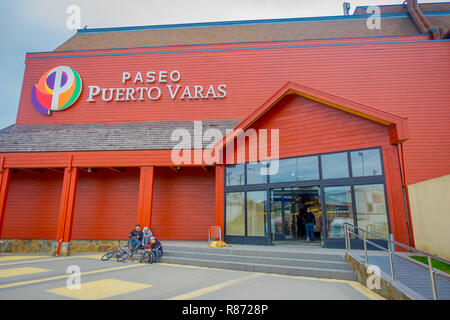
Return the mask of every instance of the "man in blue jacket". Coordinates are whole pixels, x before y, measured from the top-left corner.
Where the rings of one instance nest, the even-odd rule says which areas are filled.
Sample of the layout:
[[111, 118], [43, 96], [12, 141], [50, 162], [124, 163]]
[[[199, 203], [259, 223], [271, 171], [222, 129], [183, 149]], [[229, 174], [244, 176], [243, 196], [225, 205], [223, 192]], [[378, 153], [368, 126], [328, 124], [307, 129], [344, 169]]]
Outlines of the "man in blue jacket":
[[150, 239], [151, 246], [151, 250], [155, 253], [156, 261], [156, 263], [163, 254], [163, 250], [161, 242], [154, 237], [152, 236]]

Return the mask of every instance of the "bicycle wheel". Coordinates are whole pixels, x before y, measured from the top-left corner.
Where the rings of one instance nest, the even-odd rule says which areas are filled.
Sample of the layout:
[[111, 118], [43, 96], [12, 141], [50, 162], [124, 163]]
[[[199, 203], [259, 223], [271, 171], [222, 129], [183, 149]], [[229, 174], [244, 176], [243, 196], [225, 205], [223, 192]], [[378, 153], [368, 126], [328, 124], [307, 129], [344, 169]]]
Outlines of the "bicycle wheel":
[[146, 251], [143, 255], [143, 262], [151, 264], [156, 260], [155, 254], [151, 251]]
[[118, 251], [117, 254], [117, 261], [119, 262], [123, 262], [129, 258], [127, 257], [129, 257], [127, 252], [125, 251]]
[[104, 254], [101, 258], [102, 261], [106, 261], [111, 259], [113, 257], [114, 253], [112, 252], [108, 252]]
[[128, 245], [127, 246], [130, 251], [134, 251], [136, 250], [138, 245], [138, 241], [134, 239], [131, 239], [128, 243]]

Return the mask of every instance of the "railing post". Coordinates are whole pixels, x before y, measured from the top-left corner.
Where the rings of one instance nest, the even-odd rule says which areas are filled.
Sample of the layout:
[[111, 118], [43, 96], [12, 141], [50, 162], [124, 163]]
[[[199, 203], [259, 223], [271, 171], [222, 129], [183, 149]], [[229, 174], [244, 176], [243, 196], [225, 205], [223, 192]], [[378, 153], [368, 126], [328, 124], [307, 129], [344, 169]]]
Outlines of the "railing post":
[[347, 228], [348, 227], [347, 231], [348, 235], [348, 244], [349, 252], [351, 252], [351, 238], [349, 228], [350, 227], [348, 224]]
[[349, 253], [348, 250], [348, 239], [347, 226], [348, 225], [344, 224], [344, 231], [345, 247], [345, 252], [348, 253]]
[[394, 272], [393, 259], [390, 245], [389, 244], [388, 242], [388, 252], [390, 265], [391, 273], [392, 282], [394, 282], [395, 279]]
[[432, 259], [429, 255], [428, 257], [428, 263], [430, 275], [430, 278], [432, 287], [433, 295], [434, 300], [437, 300], [437, 294], [435, 280], [434, 273], [432, 265]]
[[364, 236], [363, 241], [364, 245], [365, 261], [366, 265], [368, 265], [368, 260], [367, 245], [366, 239], [367, 235], [367, 234], [364, 230]]

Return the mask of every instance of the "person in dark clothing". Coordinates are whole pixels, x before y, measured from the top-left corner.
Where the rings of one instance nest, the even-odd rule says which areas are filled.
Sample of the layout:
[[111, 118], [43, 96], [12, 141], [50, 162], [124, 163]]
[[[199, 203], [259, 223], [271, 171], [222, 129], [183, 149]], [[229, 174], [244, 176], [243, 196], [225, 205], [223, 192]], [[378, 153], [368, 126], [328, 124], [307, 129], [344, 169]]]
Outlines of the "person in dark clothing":
[[163, 254], [163, 250], [161, 242], [154, 237], [152, 236], [150, 239], [151, 246], [151, 250], [155, 253], [156, 261], [156, 263]]
[[307, 211], [304, 216], [305, 226], [306, 230], [307, 242], [311, 241], [314, 242], [314, 226], [316, 223], [314, 214], [311, 211], [311, 207], [308, 207]]
[[[139, 224], [138, 223], [135, 227], [135, 229], [130, 232], [129, 237], [130, 241], [132, 241], [132, 245], [135, 249], [139, 248], [143, 238], [143, 232]], [[135, 237], [137, 240], [132, 239]]]

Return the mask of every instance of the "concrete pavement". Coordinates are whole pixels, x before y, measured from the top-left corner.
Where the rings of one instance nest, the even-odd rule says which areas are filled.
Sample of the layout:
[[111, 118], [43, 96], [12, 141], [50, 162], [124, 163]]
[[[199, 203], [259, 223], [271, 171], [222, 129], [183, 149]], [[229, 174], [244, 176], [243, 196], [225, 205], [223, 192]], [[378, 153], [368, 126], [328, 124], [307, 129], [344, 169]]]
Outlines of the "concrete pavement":
[[[1, 254], [0, 259], [0, 300], [15, 299], [131, 299], [157, 300], [166, 299], [212, 299], [216, 300], [229, 299], [237, 300], [246, 299], [262, 299], [289, 300], [312, 299], [364, 300], [382, 298], [355, 281], [323, 279], [260, 273], [158, 263], [149, 265], [131, 262], [121, 263], [114, 261], [101, 261], [98, 254], [79, 254], [67, 257], [53, 257], [40, 254]], [[66, 284], [77, 285], [76, 278], [72, 272], [79, 267], [81, 284], [79, 289], [69, 289]]]

